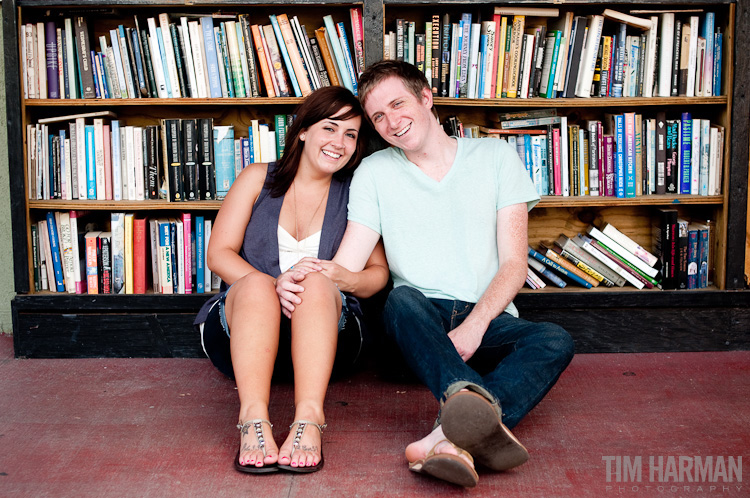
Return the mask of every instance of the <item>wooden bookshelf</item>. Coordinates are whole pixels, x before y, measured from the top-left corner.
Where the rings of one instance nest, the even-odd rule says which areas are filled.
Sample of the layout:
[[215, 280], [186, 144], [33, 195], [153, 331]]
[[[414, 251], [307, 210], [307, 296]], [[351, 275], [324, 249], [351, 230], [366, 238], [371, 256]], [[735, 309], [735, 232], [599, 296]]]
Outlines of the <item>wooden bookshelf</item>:
[[[750, 346], [750, 293], [744, 292], [748, 187], [750, 95], [750, 33], [734, 27], [747, 25], [750, 15], [747, 2], [717, 1], [692, 2], [669, 0], [662, 2], [638, 1], [636, 7], [657, 9], [697, 7], [718, 12], [717, 21], [725, 28], [723, 90], [721, 96], [652, 98], [464, 99], [438, 97], [434, 100], [440, 117], [455, 114], [465, 122], [488, 122], [488, 113], [521, 108], [557, 108], [561, 113], [585, 119], [607, 112], [674, 112], [690, 108], [726, 128], [722, 194], [713, 196], [653, 195], [633, 198], [544, 196], [530, 215], [529, 242], [533, 245], [556, 238], [561, 232], [572, 235], [599, 221], [609, 221], [645, 247], [650, 246], [651, 224], [656, 207], [674, 207], [687, 217], [713, 220], [716, 228], [713, 286], [697, 291], [639, 291], [634, 288], [599, 289], [523, 290], [515, 301], [524, 318], [559, 322], [575, 336], [579, 352], [711, 350], [744, 349]], [[16, 297], [13, 302], [15, 355], [33, 357], [148, 356], [201, 356], [200, 343], [190, 324], [206, 295], [73, 295], [34, 291], [30, 246], [30, 225], [48, 211], [77, 209], [103, 219], [109, 212], [162, 213], [185, 211], [207, 215], [218, 211], [220, 201], [169, 203], [165, 201], [95, 201], [27, 200], [24, 127], [39, 118], [81, 112], [81, 107], [114, 111], [125, 123], [139, 125], [157, 124], [162, 117], [212, 117], [219, 122], [246, 128], [250, 120], [291, 112], [301, 98], [273, 98], [89, 99], [83, 100], [23, 99], [20, 78], [9, 76], [6, 80], [9, 162], [11, 183]], [[257, 18], [285, 12], [299, 16], [308, 28], [320, 25], [325, 14], [345, 21], [349, 6], [363, 7], [366, 65], [381, 59], [384, 33], [397, 17], [419, 22], [429, 20], [432, 14], [472, 12], [490, 20], [494, 5], [553, 6], [583, 14], [600, 13], [605, 7], [629, 12], [633, 3], [576, 1], [563, 4], [535, 1], [427, 2], [423, 0], [365, 0], [358, 2], [318, 0], [268, 2], [224, 0], [186, 5], [179, 0], [49, 1], [16, 0], [3, 2], [6, 75], [20, 75], [18, 35], [20, 22], [43, 18], [46, 12], [87, 15], [93, 40], [119, 22], [132, 24], [133, 14], [144, 20], [162, 13], [248, 13]]]

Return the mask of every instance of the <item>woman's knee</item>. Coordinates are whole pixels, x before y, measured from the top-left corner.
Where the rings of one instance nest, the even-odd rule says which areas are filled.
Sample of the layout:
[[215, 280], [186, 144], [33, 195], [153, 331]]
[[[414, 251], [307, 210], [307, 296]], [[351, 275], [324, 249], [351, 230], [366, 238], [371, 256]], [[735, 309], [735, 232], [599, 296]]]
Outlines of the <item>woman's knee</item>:
[[305, 289], [301, 296], [302, 298], [302, 304], [315, 302], [319, 304], [322, 301], [332, 300], [334, 302], [340, 301], [340, 293], [335, 283], [325, 275], [319, 272], [313, 272], [306, 274], [304, 280], [299, 283]]
[[226, 306], [231, 309], [240, 306], [273, 306], [279, 302], [277, 297], [273, 278], [266, 274], [261, 272], [252, 272], [242, 277], [231, 286], [226, 298]]

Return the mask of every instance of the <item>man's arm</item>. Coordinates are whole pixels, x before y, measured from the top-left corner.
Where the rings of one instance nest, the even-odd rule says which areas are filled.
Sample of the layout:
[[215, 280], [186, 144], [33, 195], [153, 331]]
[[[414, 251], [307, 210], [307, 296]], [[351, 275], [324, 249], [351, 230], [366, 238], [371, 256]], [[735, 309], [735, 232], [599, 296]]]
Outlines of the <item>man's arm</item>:
[[351, 272], [358, 272], [363, 270], [374, 249], [380, 238], [380, 234], [373, 230], [359, 223], [349, 221], [341, 243], [332, 261], [344, 267]]
[[527, 272], [528, 232], [528, 215], [526, 203], [521, 203], [505, 207], [497, 212], [497, 235], [499, 266], [498, 271], [470, 314], [463, 323], [448, 334], [462, 358], [466, 361], [476, 352], [491, 321], [502, 313], [524, 284]]

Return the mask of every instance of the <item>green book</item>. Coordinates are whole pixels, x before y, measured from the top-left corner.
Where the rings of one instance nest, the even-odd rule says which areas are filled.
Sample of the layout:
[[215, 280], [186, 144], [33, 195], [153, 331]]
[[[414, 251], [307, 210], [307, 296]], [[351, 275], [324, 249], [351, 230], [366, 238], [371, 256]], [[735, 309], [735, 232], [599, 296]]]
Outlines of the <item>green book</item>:
[[287, 119], [286, 115], [282, 114], [277, 114], [274, 118], [275, 123], [276, 149], [277, 155], [277, 159], [280, 159], [284, 153], [287, 127]]

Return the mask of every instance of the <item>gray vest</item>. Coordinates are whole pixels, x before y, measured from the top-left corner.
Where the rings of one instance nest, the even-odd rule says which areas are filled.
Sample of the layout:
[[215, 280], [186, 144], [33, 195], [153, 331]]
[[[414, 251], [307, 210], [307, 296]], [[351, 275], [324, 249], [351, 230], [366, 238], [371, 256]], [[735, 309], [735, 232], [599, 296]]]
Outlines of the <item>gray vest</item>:
[[[243, 244], [239, 253], [242, 258], [258, 270], [276, 278], [281, 272], [279, 265], [278, 226], [280, 212], [285, 196], [274, 198], [270, 196], [270, 191], [264, 186], [253, 208], [251, 218], [246, 229]], [[318, 254], [318, 258], [328, 260], [333, 258], [343, 237], [347, 223], [347, 207], [351, 177], [342, 180], [332, 179], [327, 201]], [[211, 297], [201, 308], [194, 322], [196, 325], [204, 322], [213, 303], [226, 294], [228, 287], [222, 280], [219, 293]], [[269, 163], [267, 179], [275, 167], [275, 163]]]

